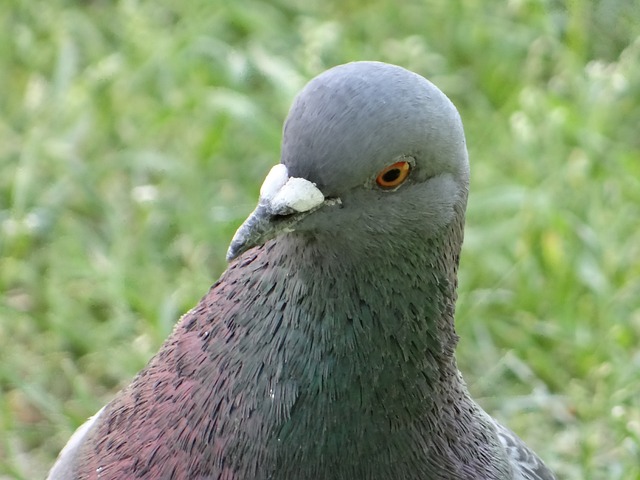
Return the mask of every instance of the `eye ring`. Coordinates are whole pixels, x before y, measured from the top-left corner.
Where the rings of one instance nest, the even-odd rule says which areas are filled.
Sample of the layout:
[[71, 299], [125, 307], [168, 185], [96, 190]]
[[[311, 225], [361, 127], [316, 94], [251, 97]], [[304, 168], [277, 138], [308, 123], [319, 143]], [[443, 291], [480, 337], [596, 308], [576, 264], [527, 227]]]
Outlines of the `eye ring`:
[[411, 164], [407, 161], [398, 161], [386, 167], [377, 174], [376, 179], [376, 183], [380, 188], [388, 190], [396, 188], [402, 184], [408, 177], [411, 170]]

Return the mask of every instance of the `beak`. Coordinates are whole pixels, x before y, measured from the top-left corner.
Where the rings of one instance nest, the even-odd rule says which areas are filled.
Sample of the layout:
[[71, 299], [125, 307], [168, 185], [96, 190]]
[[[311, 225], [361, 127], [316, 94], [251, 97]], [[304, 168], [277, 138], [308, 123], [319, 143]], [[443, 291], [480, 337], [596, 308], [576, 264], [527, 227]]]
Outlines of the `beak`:
[[324, 205], [330, 205], [341, 204], [340, 199], [326, 199], [320, 190], [311, 182], [303, 178], [289, 177], [286, 165], [278, 164], [273, 167], [265, 179], [261, 188], [258, 206], [238, 229], [235, 234], [229, 247], [226, 259], [230, 262], [251, 248], [261, 245], [282, 233], [295, 231], [297, 224], [304, 218]]

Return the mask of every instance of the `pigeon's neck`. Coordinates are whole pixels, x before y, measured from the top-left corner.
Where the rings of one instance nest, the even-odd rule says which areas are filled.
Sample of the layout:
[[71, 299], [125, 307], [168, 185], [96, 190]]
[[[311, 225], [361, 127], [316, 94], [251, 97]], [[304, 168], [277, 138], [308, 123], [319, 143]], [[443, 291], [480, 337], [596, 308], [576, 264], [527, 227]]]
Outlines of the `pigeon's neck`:
[[[223, 390], [215, 393], [231, 402], [238, 395], [243, 411], [229, 410], [227, 420], [235, 428], [241, 425], [248, 440], [229, 448], [245, 448], [250, 443], [251, 456], [268, 456], [266, 463], [310, 475], [339, 466], [343, 474], [316, 478], [423, 478], [410, 474], [381, 477], [372, 470], [396, 465], [437, 476], [457, 469], [460, 458], [486, 460], [470, 454], [476, 445], [487, 441], [481, 411], [470, 399], [456, 366], [454, 352], [457, 340], [453, 325], [458, 247], [452, 244], [440, 246], [437, 239], [427, 240], [419, 249], [382, 251], [371, 244], [363, 259], [363, 250], [346, 255], [340, 241], [293, 234], [284, 236], [242, 256], [212, 289], [199, 308], [208, 310], [211, 324], [197, 326], [186, 318], [183, 329], [207, 329], [203, 347], [208, 351], [216, 372], [224, 372]], [[479, 463], [464, 466], [481, 473], [477, 478], [492, 478]], [[224, 324], [215, 322], [216, 317], [225, 319]]]
[[285, 282], [287, 301], [296, 317], [287, 322], [286, 310], [283, 316], [289, 332], [297, 332], [307, 336], [306, 348], [339, 365], [344, 360], [345, 374], [349, 372], [359, 375], [385, 376], [385, 372], [389, 373], [388, 381], [401, 378], [405, 381], [428, 377], [432, 385], [438, 384], [445, 370], [457, 371], [454, 354], [457, 341], [454, 325], [454, 314], [456, 295], [456, 265], [450, 266], [451, 261], [433, 245], [429, 249], [431, 256], [409, 250], [399, 253], [370, 247], [362, 252], [348, 253], [349, 244], [342, 245], [333, 239], [318, 239], [310, 236], [285, 238], [281, 244], [269, 245], [269, 256], [276, 261], [270, 265], [282, 275], [275, 281], [267, 271], [259, 283]]
[[[386, 241], [373, 242], [359, 251], [348, 252], [349, 243], [341, 244], [339, 239], [292, 235], [266, 247], [270, 266], [257, 284], [277, 290], [281, 282], [287, 303], [282, 315], [282, 335], [290, 339], [285, 344], [300, 346], [291, 350], [292, 361], [306, 361], [305, 374], [312, 374], [315, 382], [322, 382], [320, 393], [350, 396], [357, 385], [372, 397], [363, 401], [376, 403], [388, 412], [396, 407], [419, 415], [432, 402], [446, 401], [444, 397], [461, 388], [454, 353], [458, 338], [453, 327], [457, 282], [457, 259], [435, 240], [425, 240], [422, 250], [382, 248]], [[411, 404], [412, 398], [420, 398], [419, 403]]]

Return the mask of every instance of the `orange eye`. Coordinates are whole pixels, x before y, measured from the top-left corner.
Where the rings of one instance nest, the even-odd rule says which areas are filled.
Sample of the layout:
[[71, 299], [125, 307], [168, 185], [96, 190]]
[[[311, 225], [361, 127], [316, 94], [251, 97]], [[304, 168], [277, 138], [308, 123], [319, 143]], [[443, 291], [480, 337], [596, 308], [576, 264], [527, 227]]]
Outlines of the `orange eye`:
[[383, 169], [376, 177], [376, 182], [378, 186], [384, 189], [391, 189], [399, 186], [404, 182], [410, 173], [411, 165], [406, 161], [399, 161]]

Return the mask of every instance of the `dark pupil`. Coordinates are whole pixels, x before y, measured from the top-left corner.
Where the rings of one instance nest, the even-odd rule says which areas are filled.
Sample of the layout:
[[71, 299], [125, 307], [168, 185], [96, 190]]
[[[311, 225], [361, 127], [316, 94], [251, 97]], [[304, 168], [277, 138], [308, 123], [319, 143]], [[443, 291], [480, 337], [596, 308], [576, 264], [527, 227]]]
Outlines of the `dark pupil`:
[[382, 178], [384, 182], [389, 183], [393, 182], [399, 177], [401, 172], [399, 168], [395, 168], [383, 174]]

